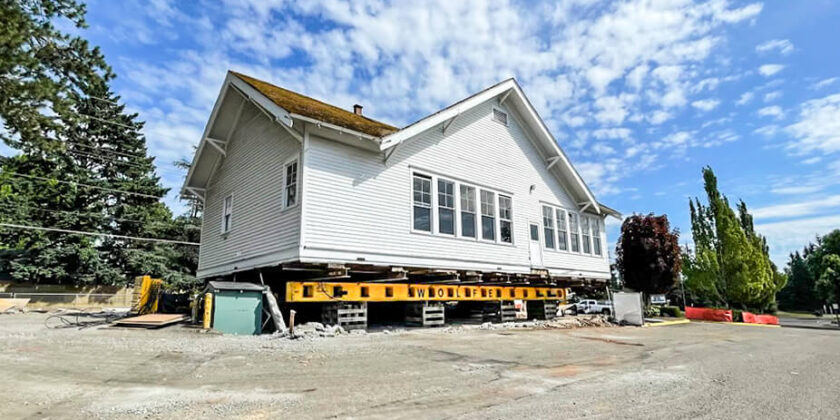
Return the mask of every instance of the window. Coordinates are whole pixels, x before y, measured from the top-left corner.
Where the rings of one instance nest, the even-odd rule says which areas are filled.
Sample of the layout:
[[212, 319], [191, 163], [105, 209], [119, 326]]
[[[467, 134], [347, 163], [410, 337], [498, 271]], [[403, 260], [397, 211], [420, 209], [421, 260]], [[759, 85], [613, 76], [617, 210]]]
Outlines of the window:
[[232, 215], [233, 199], [232, 195], [228, 195], [223, 201], [222, 224], [221, 230], [222, 234], [228, 233], [230, 231], [232, 224]]
[[555, 237], [554, 224], [554, 212], [552, 208], [547, 206], [543, 206], [542, 209], [543, 217], [544, 239], [545, 247], [549, 249], [554, 249], [555, 245], [554, 244]]
[[583, 252], [587, 254], [591, 254], [590, 229], [590, 218], [585, 216], [581, 217], [582, 226], [583, 244]]
[[600, 256], [602, 255], [601, 242], [600, 225], [600, 221], [596, 218], [592, 218], [592, 228], [593, 246], [594, 254]]
[[579, 226], [578, 221], [578, 215], [574, 213], [568, 213], [569, 219], [569, 225], [571, 241], [571, 250], [574, 252], [580, 252]]
[[415, 174], [413, 177], [413, 229], [421, 231], [431, 232], [431, 201], [432, 197], [431, 188], [431, 178], [423, 175]]
[[489, 191], [482, 190], [480, 191], [481, 203], [481, 208], [482, 218], [481, 222], [482, 228], [482, 239], [489, 240], [495, 240], [495, 216], [494, 193]]
[[558, 235], [558, 250], [568, 250], [568, 239], [567, 234], [566, 215], [565, 211], [561, 209], [557, 209], [556, 212], [557, 225]]
[[501, 242], [512, 243], [512, 205], [511, 198], [500, 194], [498, 199], [499, 203], [500, 234]]
[[476, 228], [475, 224], [476, 220], [476, 193], [475, 188], [463, 185], [460, 186], [461, 226], [461, 235], [465, 237], [476, 238]]
[[297, 178], [298, 168], [297, 161], [295, 160], [286, 164], [285, 169], [284, 203], [284, 207], [290, 207], [296, 205], [297, 193]]
[[438, 191], [438, 218], [439, 224], [438, 229], [440, 233], [454, 235], [455, 233], [455, 215], [454, 182], [439, 179], [437, 183]]
[[499, 109], [494, 108], [493, 111], [493, 120], [507, 126], [508, 124], [508, 117], [507, 113]]
[[530, 240], [533, 241], [539, 241], [539, 226], [536, 224], [531, 223], [529, 231], [530, 233]]

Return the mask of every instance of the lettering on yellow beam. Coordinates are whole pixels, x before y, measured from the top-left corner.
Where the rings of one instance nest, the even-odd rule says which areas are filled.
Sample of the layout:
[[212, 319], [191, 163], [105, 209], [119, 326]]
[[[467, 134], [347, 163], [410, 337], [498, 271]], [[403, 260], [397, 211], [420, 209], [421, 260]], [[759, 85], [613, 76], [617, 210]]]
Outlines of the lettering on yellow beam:
[[565, 288], [525, 286], [468, 286], [446, 285], [407, 284], [355, 283], [322, 282], [288, 282], [286, 302], [318, 302], [341, 301], [376, 302], [421, 301], [487, 301], [510, 300], [565, 300], [566, 294]]

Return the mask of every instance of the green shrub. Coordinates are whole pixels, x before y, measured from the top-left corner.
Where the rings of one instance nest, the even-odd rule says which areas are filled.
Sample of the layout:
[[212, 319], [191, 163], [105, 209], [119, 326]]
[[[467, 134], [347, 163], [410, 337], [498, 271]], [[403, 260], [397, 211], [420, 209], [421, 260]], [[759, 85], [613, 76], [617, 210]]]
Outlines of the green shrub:
[[651, 305], [645, 307], [644, 314], [645, 312], [645, 317], [655, 317], [660, 316], [660, 311], [659, 307]]
[[742, 310], [734, 309], [732, 309], [732, 317], [733, 322], [743, 322]]
[[659, 308], [659, 310], [662, 316], [668, 316], [678, 318], [683, 317], [683, 314], [679, 307], [675, 306], [663, 306]]

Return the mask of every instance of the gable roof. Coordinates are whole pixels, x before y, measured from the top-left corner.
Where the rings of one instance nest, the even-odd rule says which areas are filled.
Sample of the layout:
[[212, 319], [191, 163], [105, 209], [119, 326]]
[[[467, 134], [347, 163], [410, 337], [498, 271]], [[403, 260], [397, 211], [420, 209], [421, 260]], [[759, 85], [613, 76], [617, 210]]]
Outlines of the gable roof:
[[206, 159], [201, 156], [210, 153], [219, 159], [224, 157], [224, 150], [204, 147], [209, 140], [220, 141], [208, 138], [211, 126], [216, 118], [220, 104], [229, 85], [235, 85], [245, 99], [253, 101], [266, 112], [273, 115], [276, 121], [292, 134], [300, 134], [290, 129], [294, 118], [316, 123], [322, 123], [335, 129], [351, 131], [372, 141], [380, 151], [385, 152], [391, 149], [386, 155], [386, 160], [396, 146], [435, 126], [442, 125], [446, 127], [463, 113], [491, 99], [499, 98], [500, 105], [509, 100], [525, 121], [546, 153], [546, 169], [571, 181], [572, 192], [584, 201], [577, 203], [583, 209], [590, 208], [597, 213], [621, 217], [618, 212], [600, 204], [558, 144], [514, 78], [500, 82], [400, 129], [254, 78], [240, 73], [230, 71], [223, 87], [183, 186], [182, 193], [198, 194], [204, 188], [193, 184], [193, 175], [197, 165]]
[[245, 82], [274, 103], [288, 112], [349, 129], [376, 137], [380, 137], [390, 134], [400, 129], [389, 125], [354, 113], [295, 92], [287, 90], [264, 81], [259, 80], [243, 74], [231, 71], [229, 72]]
[[579, 206], [591, 206], [598, 215], [602, 213], [600, 203], [595, 199], [594, 195], [576, 170], [530, 102], [515, 79], [511, 78], [494, 85], [409, 125], [402, 129], [381, 138], [380, 147], [383, 151], [394, 147], [433, 127], [443, 124], [449, 124], [465, 112], [489, 100], [500, 97], [499, 104], [509, 101], [524, 118], [524, 122], [533, 129], [537, 141], [541, 143], [550, 155], [546, 157], [546, 170], [554, 168], [572, 181], [574, 192], [584, 200]]

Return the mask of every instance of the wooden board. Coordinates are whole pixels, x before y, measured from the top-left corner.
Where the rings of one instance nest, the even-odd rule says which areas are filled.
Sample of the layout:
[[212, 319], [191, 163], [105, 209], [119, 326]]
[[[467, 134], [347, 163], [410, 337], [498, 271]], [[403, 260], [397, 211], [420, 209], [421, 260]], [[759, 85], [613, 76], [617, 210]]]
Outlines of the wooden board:
[[155, 328], [173, 324], [185, 320], [188, 316], [181, 314], [148, 314], [139, 316], [126, 318], [116, 321], [114, 324], [122, 326], [133, 326], [151, 328]]
[[28, 303], [29, 303], [30, 299], [26, 298], [2, 298], [0, 301], [0, 312], [4, 312], [17, 307], [18, 310], [23, 310]]

